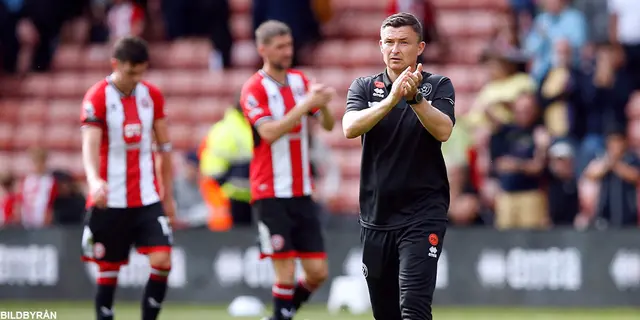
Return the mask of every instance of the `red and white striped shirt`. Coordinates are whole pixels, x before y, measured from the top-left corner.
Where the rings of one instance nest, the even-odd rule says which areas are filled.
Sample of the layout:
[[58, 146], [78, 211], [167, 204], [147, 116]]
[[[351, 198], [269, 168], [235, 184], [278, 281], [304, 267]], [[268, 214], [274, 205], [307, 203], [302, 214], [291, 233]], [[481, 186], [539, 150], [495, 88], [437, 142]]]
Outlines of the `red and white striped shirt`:
[[[160, 201], [159, 189], [155, 171], [153, 148], [153, 125], [155, 120], [164, 118], [164, 97], [158, 88], [146, 82], [142, 82], [138, 84], [131, 95], [126, 95], [119, 91], [108, 77], [89, 89], [84, 98], [81, 120], [83, 125], [94, 125], [100, 127], [103, 131], [100, 149], [100, 177], [108, 183], [107, 208], [128, 208], [146, 206]], [[91, 206], [94, 202], [89, 198], [86, 206]]]
[[[254, 141], [254, 154], [250, 166], [250, 178], [252, 201], [268, 198], [288, 198], [312, 195], [312, 182], [310, 166], [309, 138], [307, 116], [303, 116], [299, 124], [288, 133], [269, 145], [263, 141]], [[268, 120], [279, 120], [297, 104], [301, 102], [307, 93], [309, 83], [306, 77], [302, 72], [290, 69], [287, 73], [287, 84], [283, 85], [267, 75], [264, 71], [260, 70], [249, 79], [243, 87], [241, 95], [241, 103], [245, 116], [254, 128]], [[316, 115], [320, 110], [313, 110]]]
[[22, 224], [25, 228], [43, 228], [47, 225], [49, 217], [52, 213], [52, 206], [57, 194], [55, 178], [52, 174], [28, 174], [25, 178], [22, 184], [21, 191], [21, 215], [20, 219]]

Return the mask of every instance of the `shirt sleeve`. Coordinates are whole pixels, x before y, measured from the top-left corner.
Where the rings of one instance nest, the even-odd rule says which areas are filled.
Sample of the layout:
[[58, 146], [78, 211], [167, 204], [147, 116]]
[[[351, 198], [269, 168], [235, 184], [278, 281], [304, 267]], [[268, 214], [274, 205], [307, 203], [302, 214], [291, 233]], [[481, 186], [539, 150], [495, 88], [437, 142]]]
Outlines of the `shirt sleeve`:
[[104, 129], [106, 125], [106, 104], [105, 99], [104, 90], [99, 90], [96, 88], [91, 88], [85, 95], [83, 99], [81, 115], [80, 119], [82, 125], [90, 125], [99, 127]]
[[366, 96], [366, 91], [363, 82], [363, 78], [358, 78], [354, 80], [348, 90], [347, 97], [347, 102], [346, 109], [345, 113], [351, 111], [359, 111], [368, 108], [368, 100]]
[[244, 88], [241, 93], [240, 101], [244, 115], [248, 119], [252, 126], [257, 127], [266, 121], [272, 120], [272, 116], [268, 104], [268, 98], [265, 90], [261, 85], [255, 84]]
[[154, 108], [154, 120], [162, 119], [166, 117], [165, 101], [164, 97], [161, 91], [156, 87], [149, 85], [146, 86], [149, 88], [149, 94], [152, 100]]
[[455, 107], [455, 91], [452, 83], [449, 78], [444, 78], [438, 85], [431, 104], [433, 106], [448, 116], [449, 116], [454, 125], [456, 123], [454, 105]]

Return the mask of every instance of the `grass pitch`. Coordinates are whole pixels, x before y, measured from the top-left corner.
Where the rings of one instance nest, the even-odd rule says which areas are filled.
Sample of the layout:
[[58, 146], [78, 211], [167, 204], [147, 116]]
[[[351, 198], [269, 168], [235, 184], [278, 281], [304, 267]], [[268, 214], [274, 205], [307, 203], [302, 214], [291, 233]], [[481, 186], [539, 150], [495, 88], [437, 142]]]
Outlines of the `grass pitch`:
[[[439, 307], [434, 308], [434, 319], [439, 320], [556, 320], [640, 320], [640, 309], [543, 309], [521, 308], [469, 308]], [[94, 320], [94, 315], [91, 302], [68, 303], [64, 302], [16, 302], [0, 301], [0, 311], [56, 311], [58, 320]], [[261, 317], [243, 318], [236, 318], [229, 316], [224, 306], [186, 305], [167, 303], [164, 308], [160, 317], [161, 320], [205, 320], [258, 319]], [[318, 305], [305, 307], [296, 317], [297, 320], [373, 320], [371, 314], [359, 315], [352, 315], [346, 312], [342, 312], [336, 315], [329, 314], [323, 306]], [[140, 320], [140, 312], [137, 304], [118, 302], [115, 307], [115, 320]]]

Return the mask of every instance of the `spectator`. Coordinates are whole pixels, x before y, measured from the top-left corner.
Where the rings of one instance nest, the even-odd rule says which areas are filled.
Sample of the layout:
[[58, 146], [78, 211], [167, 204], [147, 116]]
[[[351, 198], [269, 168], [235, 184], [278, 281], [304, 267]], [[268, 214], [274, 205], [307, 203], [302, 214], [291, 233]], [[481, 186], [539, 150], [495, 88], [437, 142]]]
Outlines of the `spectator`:
[[[210, 38], [214, 47], [214, 51], [210, 59], [210, 66], [217, 69], [220, 64], [228, 69], [232, 65], [231, 56], [231, 52], [233, 41], [229, 24], [230, 14], [229, 0], [193, 0], [189, 1], [181, 0], [162, 0], [162, 11], [164, 18], [166, 33], [169, 40], [182, 39], [192, 37], [205, 37]], [[256, 3], [252, 4], [255, 8]]]
[[32, 172], [25, 177], [21, 190], [22, 200], [20, 220], [25, 228], [42, 228], [50, 225], [53, 219], [53, 204], [56, 198], [57, 192], [57, 188], [54, 176], [49, 171], [47, 165], [47, 154], [46, 150], [38, 148], [34, 148], [31, 152], [33, 167]]
[[424, 62], [424, 59], [431, 60], [439, 60], [445, 57], [447, 49], [447, 44], [444, 39], [440, 34], [438, 29], [436, 17], [436, 8], [431, 0], [389, 0], [388, 3], [386, 13], [389, 16], [399, 12], [408, 12], [413, 14], [420, 19], [420, 21], [423, 27], [423, 40], [427, 45], [422, 57], [420, 57], [418, 61], [419, 63]]
[[610, 16], [610, 40], [616, 51], [616, 59], [613, 61], [616, 69], [616, 78], [614, 90], [614, 108], [617, 117], [615, 121], [621, 123], [626, 122], [624, 109], [628, 102], [631, 95], [634, 90], [640, 90], [640, 1], [630, 0], [608, 0]]
[[20, 51], [20, 45], [17, 33], [17, 27], [22, 13], [22, 9], [24, 4], [24, 0], [0, 0], [0, 41], [1, 59], [3, 71], [9, 74], [13, 74], [17, 71], [18, 59], [18, 55]]
[[609, 18], [607, 7], [607, 0], [572, 0], [572, 6], [584, 14], [586, 21], [588, 21], [587, 28], [588, 42], [593, 43], [600, 43], [608, 40]]
[[0, 228], [14, 225], [19, 223], [20, 203], [20, 196], [16, 189], [15, 178], [10, 174], [3, 174], [0, 178]]
[[499, 53], [489, 52], [483, 57], [485, 62], [489, 69], [491, 79], [479, 92], [465, 120], [475, 134], [477, 138], [484, 135], [477, 132], [478, 128], [482, 131], [499, 126], [503, 124], [511, 123], [512, 119], [511, 105], [516, 99], [520, 95], [524, 93], [534, 93], [536, 87], [534, 82], [528, 74], [517, 71], [517, 65], [508, 58]]
[[275, 20], [280, 21], [288, 25], [292, 32], [294, 43], [294, 53], [293, 66], [299, 65], [303, 62], [301, 58], [315, 43], [321, 39], [320, 26], [316, 18], [312, 5], [311, 0], [299, 0], [295, 1], [283, 0], [254, 0], [252, 9], [253, 21], [252, 21], [254, 30], [262, 23], [269, 20]]
[[568, 40], [564, 39], [559, 39], [554, 46], [555, 51], [552, 60], [552, 65], [542, 79], [539, 94], [539, 100], [544, 112], [543, 116], [545, 125], [553, 137], [565, 137], [570, 136], [577, 139], [582, 133], [577, 131], [581, 129], [576, 126], [579, 119], [574, 118], [583, 114], [576, 110], [581, 107], [583, 102], [580, 93], [580, 88], [582, 77], [582, 73], [573, 62], [573, 54], [571, 46]]
[[600, 186], [599, 198], [593, 222], [597, 228], [608, 227], [638, 226], [637, 190], [636, 186], [640, 178], [640, 162], [635, 154], [628, 147], [625, 132], [621, 126], [615, 126], [608, 130], [606, 141], [606, 154], [592, 161], [584, 172], [586, 178], [599, 182]]
[[498, 229], [521, 228], [544, 228], [548, 222], [546, 197], [541, 190], [541, 177], [545, 164], [546, 152], [549, 145], [549, 138], [547, 133], [541, 128], [533, 130], [538, 120], [539, 110], [533, 95], [522, 95], [514, 102], [514, 125], [505, 125], [491, 137], [490, 149], [493, 171], [499, 182], [502, 190], [496, 200], [496, 213], [495, 222]]
[[549, 214], [551, 222], [556, 226], [569, 226], [573, 225], [577, 214], [580, 210], [578, 193], [577, 180], [573, 166], [574, 158], [574, 151], [571, 143], [567, 141], [559, 140], [552, 145], [549, 150], [548, 181], [547, 193]]
[[480, 225], [484, 224], [480, 215], [481, 211], [481, 204], [477, 189], [471, 183], [468, 168], [462, 165], [455, 165], [451, 166], [447, 165], [450, 186], [451, 202], [448, 215], [451, 222], [455, 225], [459, 226]]
[[487, 50], [486, 49], [487, 54], [496, 54], [505, 57], [514, 63], [518, 64], [517, 70], [524, 73], [526, 69], [526, 57], [524, 53], [520, 48], [520, 42], [515, 17], [514, 15], [504, 15], [497, 19], [494, 27], [493, 34]]
[[551, 67], [553, 58], [553, 48], [556, 42], [560, 39], [567, 39], [570, 43], [576, 58], [573, 62], [578, 62], [579, 55], [583, 46], [586, 44], [587, 37], [586, 33], [587, 31], [586, 22], [581, 12], [569, 7], [568, 0], [543, 0], [542, 4], [544, 12], [536, 17], [533, 27], [526, 39], [524, 47], [526, 53], [533, 57], [532, 75], [536, 81], [540, 81], [547, 70]]
[[74, 177], [72, 177], [69, 173], [62, 171], [55, 171], [52, 173], [55, 180], [57, 193], [54, 201], [53, 202], [53, 223], [57, 225], [80, 225], [83, 223], [85, 210], [85, 199]]
[[145, 16], [144, 8], [130, 0], [112, 0], [112, 7], [108, 10], [107, 19], [109, 30], [109, 38], [113, 41], [129, 35], [134, 36], [141, 36], [144, 30]]
[[206, 205], [200, 191], [199, 161], [197, 155], [193, 152], [186, 154], [186, 163], [183, 170], [174, 182], [174, 190], [177, 208], [176, 224], [191, 227], [201, 227], [206, 225], [209, 213]]

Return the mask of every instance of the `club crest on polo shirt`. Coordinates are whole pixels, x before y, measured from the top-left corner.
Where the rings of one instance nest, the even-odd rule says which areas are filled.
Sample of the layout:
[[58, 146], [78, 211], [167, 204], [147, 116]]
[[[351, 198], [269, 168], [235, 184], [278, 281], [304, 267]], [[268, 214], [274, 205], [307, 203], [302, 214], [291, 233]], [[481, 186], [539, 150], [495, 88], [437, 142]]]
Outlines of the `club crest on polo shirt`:
[[432, 91], [432, 85], [429, 83], [425, 83], [421, 88], [420, 86], [419, 92], [426, 98]]
[[384, 98], [385, 96], [385, 90], [381, 88], [374, 88], [373, 91], [373, 96], [375, 97]]

